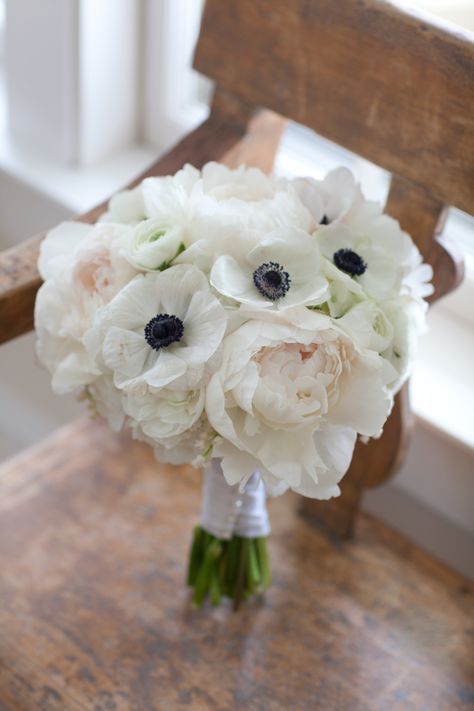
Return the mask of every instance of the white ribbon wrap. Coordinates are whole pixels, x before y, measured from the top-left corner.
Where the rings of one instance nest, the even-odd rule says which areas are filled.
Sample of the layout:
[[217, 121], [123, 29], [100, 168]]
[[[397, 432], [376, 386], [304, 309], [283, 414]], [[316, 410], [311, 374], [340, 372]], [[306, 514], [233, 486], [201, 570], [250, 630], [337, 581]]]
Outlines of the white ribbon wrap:
[[246, 485], [244, 491], [240, 493], [238, 485], [231, 486], [226, 482], [218, 459], [212, 459], [203, 470], [203, 490], [201, 516], [201, 527], [209, 533], [222, 540], [229, 540], [234, 535], [250, 538], [254, 538], [266, 536], [270, 533], [270, 526], [265, 501], [265, 487], [257, 471], [253, 474]]

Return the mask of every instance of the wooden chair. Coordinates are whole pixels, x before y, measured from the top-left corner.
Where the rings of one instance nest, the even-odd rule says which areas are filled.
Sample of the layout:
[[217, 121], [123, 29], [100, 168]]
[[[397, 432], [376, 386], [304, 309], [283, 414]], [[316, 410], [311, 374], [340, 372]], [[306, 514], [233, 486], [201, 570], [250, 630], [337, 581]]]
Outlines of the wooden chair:
[[[199, 477], [190, 468], [158, 466], [147, 447], [110, 433], [102, 423], [83, 421], [68, 427], [2, 467], [0, 475], [0, 706], [1, 710], [71, 709], [266, 709], [468, 709], [474, 703], [468, 639], [472, 629], [472, 593], [466, 581], [372, 518], [358, 515], [356, 539], [342, 545], [311, 524], [316, 520], [342, 539], [352, 532], [362, 490], [385, 481], [400, 461], [408, 431], [407, 393], [402, 391], [381, 439], [358, 447], [339, 499], [321, 504], [289, 495], [271, 502], [274, 585], [263, 601], [252, 601], [235, 615], [228, 607], [191, 611], [183, 582], [187, 548], [199, 506]], [[389, 170], [393, 175], [387, 208], [413, 236], [423, 254], [435, 269], [436, 299], [450, 291], [462, 277], [461, 261], [438, 237], [447, 204], [472, 212], [474, 201], [474, 50], [469, 38], [375, 0], [207, 0], [194, 66], [217, 82], [210, 117], [149, 169], [147, 175], [168, 174], [189, 162], [199, 167], [213, 159], [235, 166], [243, 162], [269, 170], [287, 116]], [[35, 265], [41, 236], [0, 255], [0, 337], [4, 342], [31, 329], [34, 300], [40, 281]], [[104, 205], [78, 219], [95, 222]]]

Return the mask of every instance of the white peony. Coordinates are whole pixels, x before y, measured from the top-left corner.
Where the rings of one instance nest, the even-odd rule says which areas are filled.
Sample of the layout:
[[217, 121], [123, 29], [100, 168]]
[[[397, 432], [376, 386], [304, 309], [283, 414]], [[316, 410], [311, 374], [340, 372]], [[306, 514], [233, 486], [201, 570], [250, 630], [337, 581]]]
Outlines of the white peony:
[[40, 273], [46, 280], [38, 292], [35, 308], [35, 323], [38, 357], [51, 373], [53, 389], [59, 393], [66, 393], [89, 384], [104, 372], [86, 346], [87, 334], [97, 314], [135, 275], [136, 271], [121, 255], [121, 247], [128, 234], [128, 228], [118, 225], [99, 224], [93, 227], [81, 226], [79, 231], [74, 223], [66, 223], [48, 234], [42, 244], [39, 262]]
[[115, 385], [122, 389], [144, 393], [150, 388], [157, 389], [166, 386], [186, 374], [189, 382], [197, 382], [201, 377], [203, 367], [219, 347], [226, 328], [227, 319], [224, 309], [210, 291], [207, 280], [197, 268], [189, 265], [176, 265], [162, 272], [136, 276], [101, 313], [89, 340], [90, 348], [94, 351], [101, 350], [104, 364], [113, 371]]
[[201, 176], [199, 171], [191, 165], [187, 164], [173, 176], [155, 177], [147, 178], [142, 182], [146, 217], [158, 219], [168, 225], [177, 225], [184, 226], [189, 225], [194, 217], [194, 213], [202, 198]]
[[202, 192], [195, 210], [195, 220], [192, 226], [192, 242], [207, 239], [206, 229], [207, 225], [214, 225], [225, 231], [252, 229], [263, 231], [269, 231], [279, 227], [293, 226], [309, 232], [312, 225], [311, 215], [301, 202], [291, 185], [282, 181], [277, 181], [266, 175], [260, 169], [241, 166], [236, 169], [231, 169], [212, 161], [203, 167], [200, 188]]
[[[282, 480], [296, 491], [302, 491], [320, 499], [322, 492], [318, 487], [323, 480], [325, 488], [331, 486], [333, 496], [343, 472], [341, 463], [349, 464], [356, 433], [372, 436], [378, 435], [392, 406], [392, 401], [385, 387], [395, 377], [392, 367], [374, 351], [362, 350], [326, 316], [299, 307], [278, 313], [260, 312], [224, 340], [221, 367], [211, 379], [207, 390], [206, 409], [210, 423], [223, 439], [213, 455], [223, 456], [222, 468], [229, 484], [245, 481], [256, 468], [271, 485]], [[341, 447], [321, 447], [322, 439], [331, 443], [340, 437]]]
[[[320, 273], [320, 256], [316, 241], [300, 229], [287, 227], [262, 235], [255, 233], [253, 239], [245, 240], [243, 236], [233, 244], [229, 244], [229, 252], [217, 258], [210, 272], [210, 281], [213, 287], [224, 296], [255, 308], [270, 308], [283, 309], [299, 305], [317, 305], [325, 301], [328, 295], [326, 278]], [[236, 249], [242, 252], [234, 257]], [[225, 243], [221, 250], [226, 250]]]

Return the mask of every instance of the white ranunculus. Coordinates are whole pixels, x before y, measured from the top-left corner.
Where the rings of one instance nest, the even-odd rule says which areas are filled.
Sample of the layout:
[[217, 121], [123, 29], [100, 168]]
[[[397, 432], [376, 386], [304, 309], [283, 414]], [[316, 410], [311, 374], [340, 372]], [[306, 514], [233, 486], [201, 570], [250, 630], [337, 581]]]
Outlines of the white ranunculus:
[[394, 329], [393, 325], [383, 310], [373, 301], [366, 301], [357, 304], [347, 311], [345, 315], [337, 320], [337, 326], [349, 335], [359, 348], [373, 350], [380, 354], [387, 350], [391, 345], [393, 341]]
[[246, 246], [239, 255], [233, 256], [232, 251], [236, 248], [229, 244], [229, 251], [216, 259], [210, 274], [210, 281], [213, 287], [226, 297], [256, 308], [270, 308], [283, 309], [299, 305], [317, 305], [323, 303], [328, 296], [327, 281], [321, 273], [319, 250], [314, 239], [301, 230], [289, 227], [284, 229], [276, 230], [248, 243], [242, 238], [235, 242], [238, 247]]
[[[51, 232], [45, 239], [42, 245], [39, 263], [42, 275], [47, 279], [38, 292], [35, 308], [35, 327], [37, 335], [37, 351], [39, 358], [52, 374], [52, 388], [59, 393], [70, 392], [91, 383], [102, 374], [103, 370], [86, 347], [87, 334], [98, 312], [136, 275], [136, 271], [121, 255], [121, 247], [128, 234], [128, 227], [112, 224], [99, 224], [82, 232], [72, 227], [73, 223]], [[64, 246], [64, 252], [60, 247], [61, 242]]]
[[183, 227], [178, 224], [165, 224], [161, 219], [154, 218], [143, 221], [136, 226], [132, 236], [125, 250], [125, 256], [137, 269], [150, 271], [167, 269], [184, 248], [185, 235]]
[[[210, 423], [225, 441], [212, 456], [223, 456], [223, 469], [229, 483], [245, 480], [257, 460], [263, 477], [274, 486], [276, 480], [284, 481], [297, 492], [304, 489], [306, 495], [319, 496], [318, 486], [325, 471], [324, 485], [335, 487], [342, 474], [340, 464], [351, 461], [347, 448], [353, 445], [356, 433], [372, 436], [379, 434], [393, 403], [385, 387], [394, 377], [393, 368], [374, 351], [362, 350], [327, 317], [302, 307], [279, 312], [261, 312], [224, 339], [221, 368], [212, 376], [207, 390], [206, 409]], [[318, 448], [321, 444], [319, 431], [331, 441], [341, 435], [341, 445], [333, 447], [338, 459], [332, 463], [331, 448], [322, 455]], [[227, 443], [248, 456], [248, 467], [241, 468], [243, 456], [239, 456], [239, 467], [234, 469], [235, 451], [230, 461]]]
[[200, 379], [202, 369], [219, 347], [226, 328], [227, 318], [223, 307], [211, 292], [206, 278], [196, 267], [188, 265], [176, 265], [165, 271], [136, 276], [115, 298], [101, 314], [90, 337], [89, 345], [92, 351], [101, 350], [104, 363], [113, 371], [115, 385], [122, 389], [143, 393], [149, 388], [161, 388], [186, 375], [189, 386]]
[[393, 339], [382, 354], [391, 363], [397, 374], [396, 378], [390, 383], [390, 389], [393, 394], [397, 393], [410, 376], [413, 368], [417, 350], [419, 334], [425, 330], [425, 319], [426, 303], [406, 296], [402, 296], [398, 299], [383, 303], [382, 307], [385, 315], [392, 325], [393, 331]]
[[142, 184], [132, 189], [119, 192], [110, 199], [107, 210], [99, 219], [100, 222], [108, 222], [135, 225], [147, 217]]
[[160, 463], [168, 463], [177, 465], [190, 464], [197, 468], [204, 466], [211, 454], [213, 445], [220, 438], [210, 425], [205, 413], [202, 413], [198, 420], [180, 434], [157, 439], [149, 436], [143, 431], [140, 422], [130, 419], [130, 425], [133, 438], [145, 442], [153, 447], [156, 458]]
[[141, 429], [144, 434], [156, 444], [158, 441], [181, 435], [195, 425], [203, 413], [205, 400], [205, 388], [201, 385], [189, 390], [185, 381], [180, 388], [179, 380], [172, 383], [172, 387], [164, 387], [157, 391], [149, 389], [143, 394], [131, 392], [123, 392], [123, 406], [131, 421], [132, 427]]

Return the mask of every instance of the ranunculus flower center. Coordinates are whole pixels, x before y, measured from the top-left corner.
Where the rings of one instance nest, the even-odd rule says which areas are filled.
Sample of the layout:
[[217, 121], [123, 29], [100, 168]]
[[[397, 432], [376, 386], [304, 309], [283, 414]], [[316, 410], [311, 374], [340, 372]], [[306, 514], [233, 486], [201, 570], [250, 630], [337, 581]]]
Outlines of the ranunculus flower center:
[[149, 345], [155, 350], [159, 350], [181, 340], [184, 330], [183, 322], [176, 315], [163, 314], [159, 314], [148, 322], [145, 328], [145, 338]]
[[330, 223], [330, 222], [327, 215], [325, 214], [324, 214], [319, 223], [321, 225], [329, 225]]
[[367, 270], [367, 265], [360, 255], [348, 248], [342, 248], [335, 252], [333, 256], [334, 262], [337, 268], [353, 276], [361, 276]]
[[280, 264], [273, 262], [269, 262], [261, 265], [253, 272], [253, 281], [258, 291], [266, 298], [275, 301], [285, 296], [290, 287], [291, 279], [289, 275]]

